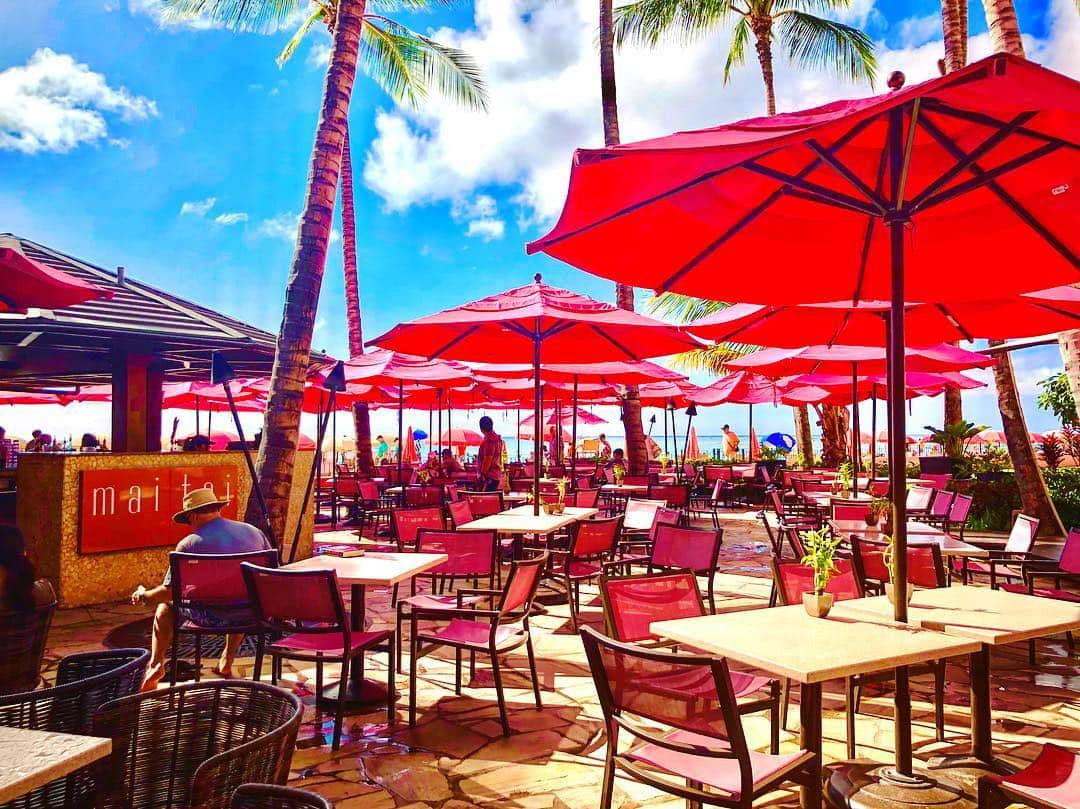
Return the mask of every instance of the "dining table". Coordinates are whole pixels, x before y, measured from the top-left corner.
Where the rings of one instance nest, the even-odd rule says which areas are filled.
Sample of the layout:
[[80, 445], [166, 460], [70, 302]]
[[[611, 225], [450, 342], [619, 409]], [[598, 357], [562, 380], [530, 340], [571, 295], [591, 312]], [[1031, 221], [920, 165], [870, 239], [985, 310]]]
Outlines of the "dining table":
[[39, 730], [0, 726], [0, 804], [6, 804], [109, 755], [112, 749], [112, 739]]
[[[351, 588], [350, 611], [350, 626], [353, 631], [364, 631], [366, 619], [366, 591], [369, 586], [391, 587], [407, 581], [446, 562], [449, 555], [440, 553], [399, 553], [370, 551], [358, 556], [344, 557], [327, 554], [321, 554], [282, 566], [282, 570], [335, 570], [339, 586], [347, 586]], [[347, 710], [362, 709], [386, 702], [386, 686], [364, 677], [364, 655], [358, 655], [353, 660], [347, 680], [326, 685], [319, 699], [329, 705], [335, 704], [339, 699], [345, 698]]]
[[[897, 769], [904, 771], [911, 768], [910, 705], [906, 667], [954, 656], [978, 654], [979, 641], [914, 625], [902, 625], [859, 614], [839, 614], [835, 609], [823, 618], [809, 616], [802, 605], [794, 605], [653, 622], [649, 630], [658, 637], [702, 650], [800, 683], [800, 747], [816, 754], [819, 768], [823, 749], [821, 689], [825, 681], [890, 670], [896, 670], [897, 724], [906, 723], [907, 734], [897, 733]], [[822, 782], [819, 774], [810, 785], [801, 787], [800, 802], [801, 809], [822, 809]]]

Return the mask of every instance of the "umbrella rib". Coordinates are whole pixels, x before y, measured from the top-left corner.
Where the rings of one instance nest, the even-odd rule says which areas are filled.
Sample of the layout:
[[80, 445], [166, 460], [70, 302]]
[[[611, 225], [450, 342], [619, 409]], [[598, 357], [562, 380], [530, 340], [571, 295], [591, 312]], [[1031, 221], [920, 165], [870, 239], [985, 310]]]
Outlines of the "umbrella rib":
[[626, 354], [631, 360], [639, 360], [640, 358], [635, 355], [618, 341], [603, 331], [595, 324], [589, 324], [590, 328], [618, 349]]
[[[862, 297], [862, 292], [867, 267], [874, 228], [878, 218], [872, 215], [868, 220], [864, 238], [863, 245], [860, 257], [860, 264], [853, 296], [853, 302], [858, 303]], [[883, 187], [888, 150], [883, 147], [879, 161], [875, 188], [880, 194]]]
[[952, 322], [968, 342], [974, 339], [971, 335], [970, 331], [963, 326], [958, 318], [943, 304], [936, 304], [936, 308], [948, 319]]
[[810, 140], [807, 144], [809, 148], [817, 154], [860, 192], [869, 201], [877, 207], [879, 213], [884, 213], [888, 206], [887, 200], [880, 193], [872, 189], [844, 164], [838, 160], [832, 152], [822, 146], [815, 140]]
[[[1075, 267], [1080, 269], [1080, 260], [1073, 252], [995, 181], [991, 180], [987, 183], [987, 187], [1024, 222], [1046, 240], [1054, 250], [1063, 256]], [[963, 157], [965, 153], [931, 121], [924, 116], [921, 121], [921, 125], [948, 151], [958, 158]], [[980, 166], [973, 163], [967, 169], [978, 176], [984, 173]]]
[[432, 359], [440, 357], [445, 352], [470, 335], [478, 329], [479, 325], [472, 325], [467, 330], [456, 336], [452, 340], [437, 351], [429, 355]]
[[[846, 328], [850, 321], [853, 310], [848, 309], [844, 313], [841, 322], [836, 329], [831, 337], [827, 342], [828, 347], [831, 347], [838, 341], [840, 333]], [[870, 219], [871, 223], [875, 220]]]
[[1080, 315], [1069, 311], [1046, 303], [1036, 302], [1034, 305], [1051, 313], [1059, 315], [1076, 320], [1080, 320]]
[[[944, 115], [990, 127], [1005, 127], [1009, 123], [986, 114], [957, 108], [937, 99], [927, 97], [923, 99], [924, 106]], [[1051, 135], [1026, 127], [1020, 127], [1015, 133], [1050, 143], [1055, 143], [1068, 148], [1080, 148], [1080, 144]]]
[[1024, 166], [1056, 151], [1061, 148], [1058, 144], [1045, 144], [1040, 147], [1015, 158], [991, 169], [983, 170], [975, 177], [938, 193], [924, 201], [919, 208], [923, 209], [932, 208], [963, 194], [968, 193], [992, 182], [1001, 176]]
[[830, 202], [841, 207], [848, 208], [869, 215], [880, 215], [880, 211], [856, 198], [814, 183], [806, 181], [803, 177], [786, 173], [761, 164], [754, 160], [749, 160], [743, 165], [749, 170], [768, 177], [782, 183], [811, 196], [819, 201]]
[[[728, 342], [749, 329], [759, 326], [766, 321], [780, 312], [779, 308], [775, 307], [771, 307], [770, 309], [758, 315], [750, 322], [732, 331], [713, 341], [716, 345]], [[687, 330], [693, 332], [692, 326], [688, 325]]]
[[1035, 116], [1035, 111], [1018, 114], [1007, 126], [1001, 128], [969, 153], [965, 159], [957, 161], [955, 165], [921, 191], [910, 203], [912, 208], [916, 209], [961, 172], [1012, 134], [1026, 122]]
[[555, 336], [573, 327], [579, 323], [576, 321], [564, 321], [566, 320], [558, 322], [545, 332], [541, 332], [541, 340], [545, 340]]

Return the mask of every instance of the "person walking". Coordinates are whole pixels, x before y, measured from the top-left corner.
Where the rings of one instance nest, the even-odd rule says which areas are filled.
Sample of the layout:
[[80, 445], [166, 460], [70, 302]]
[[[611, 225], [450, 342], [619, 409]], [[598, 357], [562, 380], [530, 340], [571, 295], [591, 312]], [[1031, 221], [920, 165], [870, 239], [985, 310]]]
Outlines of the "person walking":
[[492, 492], [499, 490], [502, 483], [504, 444], [500, 436], [494, 432], [492, 419], [486, 415], [479, 420], [479, 425], [483, 438], [479, 448], [477, 460], [478, 482], [481, 491]]

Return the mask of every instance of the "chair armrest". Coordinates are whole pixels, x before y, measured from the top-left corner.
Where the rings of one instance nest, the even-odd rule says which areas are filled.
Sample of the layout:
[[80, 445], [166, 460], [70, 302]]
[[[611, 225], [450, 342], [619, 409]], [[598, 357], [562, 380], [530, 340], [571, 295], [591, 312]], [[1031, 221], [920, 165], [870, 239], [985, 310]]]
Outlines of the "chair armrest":
[[1023, 570], [1024, 577], [1030, 584], [1034, 584], [1038, 579], [1049, 579], [1054, 581], [1056, 586], [1060, 586], [1061, 582], [1068, 582], [1073, 584], [1080, 585], [1080, 573], [1072, 573], [1055, 569], [1050, 570]]
[[410, 611], [410, 617], [414, 623], [419, 620], [450, 620], [454, 618], [474, 619], [479, 618], [497, 618], [501, 613], [496, 610], [487, 610], [464, 608], [447, 608], [445, 609], [421, 609]]
[[459, 588], [455, 591], [461, 595], [485, 595], [496, 596], [501, 595], [502, 591], [501, 590], [486, 588]]

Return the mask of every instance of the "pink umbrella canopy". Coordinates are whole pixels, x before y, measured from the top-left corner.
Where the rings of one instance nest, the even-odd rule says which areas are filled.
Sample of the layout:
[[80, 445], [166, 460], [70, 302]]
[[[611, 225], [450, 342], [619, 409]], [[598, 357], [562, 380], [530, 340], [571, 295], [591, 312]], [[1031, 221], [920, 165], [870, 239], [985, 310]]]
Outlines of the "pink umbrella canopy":
[[689, 459], [695, 459], [704, 457], [698, 439], [696, 429], [693, 425], [690, 425], [685, 453], [685, 457]]
[[0, 391], [0, 405], [62, 405], [71, 400], [68, 396], [59, 394], [27, 391]]
[[649, 383], [639, 386], [639, 396], [643, 407], [658, 407], [663, 408], [671, 406], [678, 408], [688, 407], [701, 394], [702, 388], [688, 381], [674, 381]]
[[467, 385], [473, 381], [473, 371], [460, 363], [412, 355], [384, 349], [373, 349], [344, 363], [347, 385], [360, 384], [371, 386], [387, 386], [396, 387], [401, 383], [414, 383], [428, 387], [452, 388]]
[[[727, 362], [727, 367], [752, 370], [776, 378], [818, 373], [833, 374], [847, 374], [850, 381], [853, 371], [861, 375], [883, 375], [886, 371], [886, 351], [885, 347], [859, 346], [821, 346], [787, 349], [765, 349]], [[992, 357], [945, 344], [921, 348], [908, 348], [904, 351], [907, 371], [936, 372], [991, 367], [995, 362]]]
[[23, 253], [18, 240], [7, 236], [0, 236], [0, 312], [24, 313], [30, 308], [61, 309], [95, 299], [114, 297], [112, 291], [98, 286], [29, 258]]
[[[572, 364], [555, 364], [545, 363], [541, 368], [541, 379], [547, 382], [572, 382], [576, 379], [580, 381], [612, 385], [632, 385], [658, 381], [672, 381], [685, 380], [686, 376], [656, 363], [644, 361], [632, 361], [591, 362]], [[527, 364], [505, 365], [486, 363], [473, 363], [469, 365], [474, 369], [478, 379], [532, 379], [533, 367]]]
[[726, 403], [739, 404], [778, 404], [784, 384], [762, 375], [746, 371], [739, 371], [727, 375], [693, 393], [689, 398], [697, 405], [712, 406]]
[[439, 439], [439, 443], [463, 447], [478, 447], [483, 441], [483, 436], [479, 433], [470, 429], [458, 428], [452, 428], [442, 432]]
[[[558, 411], [545, 409], [543, 424], [545, 428], [559, 424], [563, 431], [569, 432], [573, 422], [574, 414], [572, 408], [566, 407]], [[604, 419], [582, 408], [577, 408], [577, 420], [580, 425], [593, 426], [607, 423]], [[526, 439], [534, 438], [533, 426], [535, 422], [535, 416], [531, 415], [522, 418], [519, 437]]]

